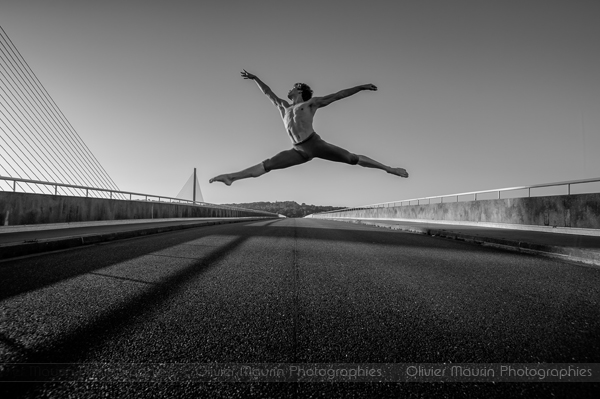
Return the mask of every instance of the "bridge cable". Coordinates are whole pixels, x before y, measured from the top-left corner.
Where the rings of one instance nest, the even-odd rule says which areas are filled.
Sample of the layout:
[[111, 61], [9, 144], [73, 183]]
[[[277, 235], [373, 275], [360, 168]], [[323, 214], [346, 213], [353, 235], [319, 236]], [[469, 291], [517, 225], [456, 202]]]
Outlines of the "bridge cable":
[[[40, 115], [38, 110], [32, 105], [30, 100], [25, 97], [29, 103], [32, 107], [29, 109], [35, 110], [38, 115]], [[15, 64], [11, 62], [13, 71], [12, 72], [13, 76], [16, 76], [14, 71], [15, 67]], [[64, 160], [64, 151], [57, 151], [61, 156]], [[99, 185], [102, 187], [107, 187], [102, 184], [98, 184], [96, 179], [91, 179], [96, 182], [95, 184]], [[22, 88], [20, 88], [19, 92], [24, 93]], [[49, 127], [47, 123], [44, 120], [44, 124], [48, 127]], [[14, 85], [11, 84], [11, 87], [16, 90]], [[85, 183], [83, 184], [82, 183], [78, 181], [78, 182], [80, 185], [85, 185]], [[44, 119], [37, 118], [38, 121]], [[68, 183], [73, 183], [73, 181], [68, 181]], [[39, 123], [37, 124], [38, 128], [40, 126]], [[22, 83], [21, 86], [21, 87], [25, 87], [24, 86]], [[87, 168], [83, 167], [82, 169], [84, 170]], [[22, 108], [22, 104], [20, 103], [19, 104]], [[64, 143], [62, 144], [65, 144], [63, 140], [60, 140]], [[25, 98], [21, 95], [20, 97], [23, 98]], [[2, 53], [6, 55], [6, 53], [2, 52]], [[17, 97], [14, 95], [13, 93], [13, 97]], [[79, 164], [79, 167], [81, 167], [81, 164]], [[14, 81], [16, 80], [12, 79], [14, 83]], [[5, 77], [6, 80], [6, 75], [4, 75]], [[48, 142], [47, 140], [44, 141]], [[5, 68], [4, 68], [5, 70], [7, 69]], [[19, 87], [19, 85], [16, 86]], [[29, 114], [30, 116], [32, 115], [30, 114]], [[56, 142], [56, 140], [53, 141]], [[57, 147], [55, 146], [54, 146], [55, 148]], [[69, 168], [65, 169], [68, 170], [68, 169]], [[89, 185], [89, 184], [90, 183], [86, 184]], [[39, 98], [38, 101], [39, 103]], [[72, 158], [74, 157], [69, 157]]]
[[[0, 31], [4, 32], [5, 40], [6, 40], [12, 44], [12, 48], [9, 50], [15, 55], [15, 49], [21, 58], [18, 62], [23, 66], [23, 62], [21, 60], [23, 60], [25, 64], [30, 72], [29, 75], [33, 75], [36, 79], [28, 78], [26, 79], [30, 82], [27, 86], [31, 87], [32, 80], [36, 86], [41, 88], [41, 90], [35, 90], [39, 93], [36, 97], [38, 102], [43, 103], [44, 101], [39, 100], [40, 97], [39, 92], [45, 93], [45, 97], [51, 101], [46, 103], [55, 105], [52, 107], [44, 106], [46, 113], [50, 107], [54, 109], [53, 113], [58, 116], [57, 109], [62, 117], [59, 116], [58, 119], [62, 119], [63, 121], [58, 123], [56, 117], [50, 117], [55, 120], [55, 125], [60, 127], [62, 125], [61, 129], [64, 133], [64, 123], [65, 121], [71, 127], [72, 131], [67, 130], [67, 137], [70, 132], [70, 135], [74, 137], [79, 140], [75, 142], [76, 146], [71, 144], [71, 148], [76, 148], [78, 156], [81, 161], [81, 148], [81, 144], [78, 143], [82, 143], [88, 153], [83, 155], [87, 160], [88, 170], [92, 170], [97, 178], [92, 178], [98, 185], [98, 180], [95, 179], [98, 178], [98, 170], [99, 170], [98, 166], [101, 168], [100, 173], [100, 177], [104, 182], [104, 184], [100, 184], [101, 188], [112, 189], [119, 190], [114, 182], [106, 172], [102, 166], [93, 155], [89, 150], [89, 149], [81, 140], [81, 139], [74, 130], [72, 126], [64, 116], [60, 110], [56, 105], [56, 104], [49, 95], [35, 74], [24, 60], [18, 51], [14, 46], [6, 34], [6, 33], [0, 26]], [[23, 71], [23, 67], [22, 67], [19, 67], [19, 70]], [[70, 139], [69, 143], [73, 143], [73, 139]], [[26, 74], [21, 72], [23, 76], [27, 76]], [[15, 63], [11, 62], [14, 68]], [[89, 168], [90, 164], [93, 168]], [[91, 153], [91, 157], [89, 155], [86, 155]], [[29, 89], [30, 93], [33, 92]], [[36, 109], [36, 114], [37, 112], [39, 116], [39, 114]], [[108, 179], [108, 186], [107, 183], [107, 177]], [[27, 101], [31, 104], [29, 100]]]
[[[14, 163], [12, 165], [16, 165], [18, 164], [9, 152], [4, 149], [4, 147], [1, 147]], [[26, 164], [25, 163], [18, 153], [12, 153], [20, 160], [22, 164]], [[32, 179], [29, 175], [26, 170], [22, 170], [22, 171], [29, 180], [34, 180], [36, 179]], [[0, 137], [10, 148], [10, 146], [6, 141], [3, 136], [0, 135]], [[1, 130], [6, 133], [2, 127], [0, 127], [0, 131]], [[48, 187], [44, 186], [42, 187], [50, 190]], [[29, 171], [35, 174], [30, 168]], [[30, 188], [32, 187], [28, 184], [26, 185]], [[2, 158], [6, 161], [6, 160], [3, 156]], [[7, 165], [11, 165], [12, 164], [8, 163]], [[13, 171], [15, 171], [14, 167], [13, 166]], [[9, 139], [11, 138], [7, 136]], [[12, 138], [11, 141], [13, 141]], [[14, 176], [9, 176], [12, 177]]]
[[[15, 135], [14, 130], [8, 129], [19, 143], [20, 147], [7, 132], [7, 131], [0, 127], [0, 128], [4, 133], [7, 138], [12, 142], [15, 147], [12, 147], [12, 152], [17, 155], [17, 154], [14, 148], [17, 148], [21, 154], [25, 156], [29, 162], [25, 163], [19, 155], [19, 158], [22, 163], [21, 167], [27, 167], [27, 165], [32, 165], [36, 169], [38, 173], [35, 173], [30, 167], [29, 170], [34, 174], [35, 180], [43, 180], [50, 181], [43, 172], [39, 170], [37, 166], [42, 166], [31, 161], [31, 156], [34, 156], [29, 150], [27, 155], [23, 150], [23, 148], [28, 149], [19, 138]], [[0, 114], [5, 117], [8, 122], [6, 115], [0, 109]], [[25, 140], [22, 134], [19, 133], [19, 136]], [[2, 140], [8, 145], [5, 139]], [[35, 153], [39, 158], [39, 154]], [[8, 128], [5, 122], [4, 125]], [[9, 121], [11, 125], [13, 123]], [[40, 175], [43, 178], [39, 178]], [[32, 179], [29, 176], [28, 179]]]
[[109, 185], [105, 188], [111, 188], [116, 190], [120, 190], [86, 145], [65, 116], [44, 87], [28, 64], [14, 45], [4, 30], [0, 26], [0, 30], [4, 33], [5, 39], [11, 46], [10, 50], [18, 59], [20, 64], [28, 71], [29, 81], [33, 80], [35, 85], [39, 88], [38, 92], [42, 92], [47, 99], [47, 103], [51, 105], [55, 115], [60, 114], [58, 118], [62, 120], [60, 124], [64, 127], [65, 122], [70, 128], [66, 130], [77, 140], [75, 142], [81, 150], [83, 145], [87, 158], [92, 160], [96, 170], [100, 169], [103, 176], [109, 180]]
[[[43, 105], [47, 113], [54, 121], [56, 126], [60, 127], [62, 132], [67, 134], [63, 135], [68, 138], [70, 143], [76, 143], [71, 147], [77, 150], [76, 153], [82, 155], [88, 159], [88, 163], [98, 170], [99, 163], [89, 162], [94, 155], [87, 148], [87, 154], [84, 153], [79, 142], [83, 142], [74, 130], [70, 131], [65, 125], [65, 120], [68, 124], [68, 121], [53, 101], [35, 74], [31, 69], [18, 50], [10, 40], [3, 29], [0, 27], [5, 37], [5, 41], [10, 45], [9, 49], [13, 56], [12, 58], [17, 60], [20, 66], [18, 68], [27, 81], [30, 93], [36, 92], [35, 98]], [[104, 179], [106, 184], [106, 177], [111, 178], [104, 171]], [[73, 140], [70, 136], [75, 137], [78, 141]], [[110, 184], [104, 188], [111, 188]], [[40, 101], [41, 96], [46, 98]], [[113, 181], [114, 188], [118, 189]], [[16, 63], [12, 62], [13, 66]], [[42, 104], [45, 102], [47, 105]]]
[[[78, 179], [71, 175], [68, 175], [72, 178], [67, 180], [65, 183], [71, 183], [75, 182], [80, 184], [78, 185], [83, 185], [81, 180]], [[13, 120], [17, 121], [15, 117], [16, 113], [13, 107], [10, 107], [13, 113]], [[13, 104], [21, 106], [18, 108], [26, 108], [19, 102], [17, 103], [13, 102]], [[61, 155], [64, 160], [64, 156], [62, 151], [57, 151], [59, 155]], [[19, 118], [24, 125], [27, 126], [23, 120], [23, 119], [19, 117]], [[6, 75], [2, 74], [7, 81], [9, 80]], [[15, 94], [11, 91], [12, 97], [16, 98]], [[62, 173], [58, 173], [63, 177], [61, 178], [65, 179], [64, 175]], [[15, 90], [15, 86], [12, 84], [9, 85]], [[30, 117], [33, 116], [28, 112], [27, 111], [28, 115], [29, 113], [30, 119], [35, 119]], [[21, 115], [24, 115], [21, 109], [19, 109], [21, 113]], [[54, 157], [53, 157], [55, 162], [58, 160]], [[8, 72], [4, 66], [3, 68], [4, 70]], [[4, 93], [8, 95], [4, 89], [3, 91]], [[52, 152], [48, 151], [48, 154], [52, 154]], [[47, 143], [49, 141], [45, 140], [43, 140]], [[70, 168], [66, 168], [67, 172]], [[71, 180], [71, 179], [75, 178], [75, 181]], [[30, 121], [30, 125], [32, 126], [33, 125]], [[29, 128], [30, 133], [31, 132], [31, 128]], [[53, 148], [56, 148], [55, 144]], [[5, 54], [3, 50], [2, 52], [4, 54]], [[39, 124], [37, 124], [38, 126], [39, 128]], [[42, 136], [42, 138], [46, 138], [44, 137]], [[39, 139], [38, 137], [38, 141], [39, 143]], [[62, 164], [64, 165], [64, 161]], [[48, 166], [47, 164], [46, 162], [46, 166]], [[49, 169], [53, 170], [52, 168]], [[22, 95], [21, 98], [23, 98]], [[15, 127], [14, 124], [13, 127]], [[47, 155], [46, 158], [48, 158]], [[58, 163], [61, 164], [61, 162]], [[14, 71], [13, 74], [14, 76]], [[14, 78], [13, 81], [14, 83]], [[38, 120], [39, 122], [39, 117]]]
[[[38, 121], [34, 124], [38, 127], [37, 128], [38, 133], [42, 132], [42, 138], [46, 138], [49, 137], [43, 133], [45, 129], [40, 126], [39, 122], [41, 118], [35, 118], [30, 112], [30, 110], [35, 110], [37, 111], [29, 99], [25, 98], [29, 103], [30, 107], [25, 106], [22, 102], [18, 100], [18, 98], [23, 99], [23, 95], [21, 94], [17, 97], [16, 93], [18, 92], [14, 85], [10, 84], [11, 91], [9, 88], [10, 94], [13, 99], [12, 103], [18, 106], [19, 111], [21, 115], [25, 117], [23, 110], [27, 113], [29, 117], [25, 119], [29, 122], [30, 127], [34, 125], [31, 121]], [[52, 145], [57, 151], [53, 151], [59, 154], [63, 160], [62, 164], [64, 165], [65, 157], [62, 150], [61, 152], [56, 146], [56, 140], [52, 140], [50, 141], [44, 140], [45, 143], [51, 143]], [[80, 182], [85, 182], [85, 180], [80, 174], [79, 176], [84, 180], [78, 181], [79, 185], [85, 185]], [[16, 120], [15, 116], [16, 114], [15, 110], [11, 107], [13, 114], [13, 119]], [[2, 75], [8, 82], [7, 76], [0, 71], [0, 75]], [[19, 118], [24, 125], [26, 125], [24, 120], [19, 117]], [[3, 88], [2, 90], [5, 94], [10, 95]], [[52, 151], [47, 150], [48, 154], [52, 155]], [[53, 157], [55, 162], [57, 159]], [[22, 93], [24, 92], [21, 89], [20, 91]], [[6, 71], [5, 67], [2, 68]], [[77, 165], [81, 167], [81, 164]], [[46, 124], [47, 128], [49, 126]], [[58, 162], [59, 164], [62, 162]], [[67, 167], [67, 171], [69, 170]], [[72, 181], [68, 181], [69, 183]]]
[[[47, 142], [41, 144], [39, 137], [31, 129], [25, 122], [16, 112], [15, 110], [6, 99], [1, 93], [0, 98], [4, 99], [10, 110], [9, 111], [4, 103], [2, 106], [5, 110], [9, 112], [9, 114], [11, 110], [12, 112], [11, 116], [13, 121], [18, 123], [17, 119], [22, 123], [18, 124], [22, 131], [24, 131], [23, 127], [27, 127], [27, 129], [31, 134], [26, 135], [31, 139], [30, 146], [31, 149], [31, 142], [46, 156], [37, 159], [38, 162], [41, 161], [45, 164], [47, 168], [54, 172], [52, 175], [57, 176], [58, 174], [62, 178], [65, 183], [69, 183], [73, 182], [68, 178], [65, 178], [65, 175], [61, 172], [59, 168], [52, 168], [46, 161], [46, 159], [50, 160], [51, 157], [56, 163], [60, 164], [61, 162], [54, 156], [53, 152], [44, 146]], [[10, 122], [13, 127], [20, 136], [25, 139], [14, 124]], [[46, 154], [40, 146], [35, 143], [32, 136], [36, 139], [36, 141], [42, 145], [42, 147], [46, 149]], [[75, 182], [79, 183], [79, 185], [84, 185], [80, 182], [83, 180], [76, 179]], [[4, 89], [4, 88], [0, 87], [3, 92], [8, 95]], [[19, 110], [21, 115], [25, 116], [20, 108]], [[4, 113], [2, 113], [8, 121], [9, 120]], [[63, 155], [59, 150], [58, 153], [59, 155]], [[0, 70], [0, 75], [4, 76], [4, 75]], [[57, 147], [54, 145], [52, 146], [55, 148]], [[39, 155], [36, 150], [36, 154]], [[14, 130], [12, 133], [15, 134]]]

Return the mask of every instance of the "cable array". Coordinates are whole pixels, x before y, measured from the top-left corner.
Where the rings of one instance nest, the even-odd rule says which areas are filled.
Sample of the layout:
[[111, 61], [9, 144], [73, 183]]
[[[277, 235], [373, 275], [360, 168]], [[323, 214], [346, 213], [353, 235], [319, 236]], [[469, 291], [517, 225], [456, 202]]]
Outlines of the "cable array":
[[[84, 142], [44, 87], [0, 25], [0, 175], [11, 177], [120, 191], [117, 186]], [[51, 186], [24, 184], [19, 187], [30, 192], [55, 194]], [[81, 195], [86, 191], [80, 189], [59, 187], [59, 193], [65, 195]], [[108, 198], [111, 193], [96, 191], [89, 191], [92, 196]], [[116, 197], [124, 198], [123, 194], [116, 194]]]

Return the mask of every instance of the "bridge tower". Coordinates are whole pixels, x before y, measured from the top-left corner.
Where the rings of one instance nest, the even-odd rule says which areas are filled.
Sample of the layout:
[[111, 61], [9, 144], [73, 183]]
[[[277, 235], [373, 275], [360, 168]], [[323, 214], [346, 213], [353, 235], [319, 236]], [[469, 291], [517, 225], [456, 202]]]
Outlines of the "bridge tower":
[[199, 183], [197, 179], [196, 168], [194, 168], [193, 174], [190, 176], [176, 197], [183, 199], [191, 200], [195, 202], [204, 202], [203, 195], [202, 195]]

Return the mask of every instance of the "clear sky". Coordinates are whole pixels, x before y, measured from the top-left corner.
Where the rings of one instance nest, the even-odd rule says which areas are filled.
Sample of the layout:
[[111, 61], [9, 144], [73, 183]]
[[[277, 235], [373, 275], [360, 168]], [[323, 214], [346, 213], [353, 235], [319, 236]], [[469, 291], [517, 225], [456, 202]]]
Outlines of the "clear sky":
[[[353, 206], [418, 197], [594, 177], [600, 177], [600, 23], [600, 2], [596, 0], [408, 1], [292, 1], [0, 0], [0, 24], [88, 146], [121, 190], [169, 196], [176, 196], [196, 166], [205, 201], [215, 203], [290, 200], [318, 205]], [[283, 98], [295, 82], [307, 82], [319, 97], [360, 84], [372, 83], [380, 87], [378, 92], [362, 92], [317, 111], [314, 129], [329, 142], [389, 164], [406, 168], [411, 176], [405, 180], [380, 171], [319, 160], [227, 186], [208, 182], [211, 177], [253, 165], [291, 146], [278, 112], [253, 82], [240, 78], [242, 68], [258, 76]]]

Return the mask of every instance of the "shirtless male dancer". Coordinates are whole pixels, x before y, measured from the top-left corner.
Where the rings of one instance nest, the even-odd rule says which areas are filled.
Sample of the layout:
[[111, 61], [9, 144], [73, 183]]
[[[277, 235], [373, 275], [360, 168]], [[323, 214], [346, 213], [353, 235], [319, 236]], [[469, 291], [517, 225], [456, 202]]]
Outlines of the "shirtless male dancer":
[[405, 169], [386, 166], [368, 157], [351, 153], [344, 149], [326, 142], [313, 130], [313, 120], [317, 109], [327, 106], [333, 102], [355, 94], [363, 90], [377, 91], [377, 87], [371, 84], [362, 85], [347, 89], [322, 97], [312, 97], [313, 92], [308, 85], [301, 83], [295, 84], [288, 94], [291, 104], [275, 95], [272, 90], [255, 75], [243, 70], [240, 75], [245, 79], [254, 80], [262, 91], [278, 109], [293, 145], [292, 149], [282, 151], [273, 157], [253, 166], [238, 172], [219, 175], [209, 180], [210, 183], [219, 181], [229, 186], [234, 181], [251, 177], [258, 177], [272, 170], [286, 168], [307, 162], [316, 157], [331, 161], [372, 168], [376, 168], [398, 176], [407, 178], [408, 174]]

